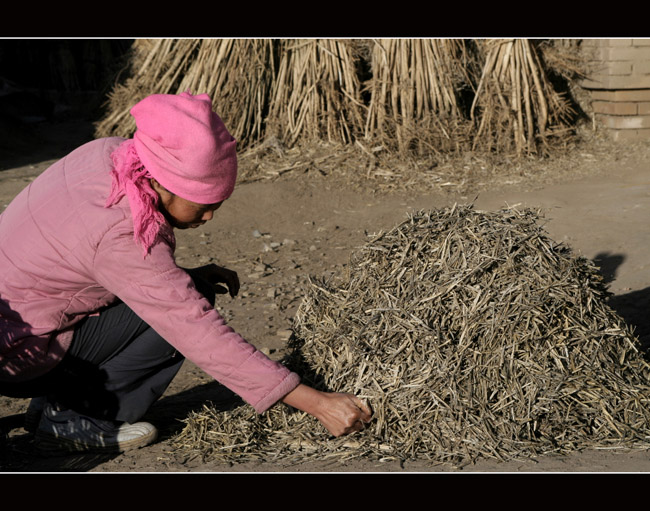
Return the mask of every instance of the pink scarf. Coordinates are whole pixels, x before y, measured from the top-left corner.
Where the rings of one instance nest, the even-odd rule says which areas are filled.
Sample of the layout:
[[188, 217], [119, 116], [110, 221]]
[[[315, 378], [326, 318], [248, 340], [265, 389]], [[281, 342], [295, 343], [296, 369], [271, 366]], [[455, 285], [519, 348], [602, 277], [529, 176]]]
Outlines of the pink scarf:
[[115, 168], [111, 171], [112, 181], [111, 192], [104, 207], [110, 207], [118, 202], [126, 195], [129, 202], [133, 220], [134, 232], [134, 239], [143, 249], [143, 258], [149, 253], [159, 234], [164, 238], [174, 247], [175, 241], [173, 231], [158, 208], [159, 197], [150, 184], [151, 176], [140, 160], [135, 150], [133, 139], [128, 139], [122, 143], [110, 154]]

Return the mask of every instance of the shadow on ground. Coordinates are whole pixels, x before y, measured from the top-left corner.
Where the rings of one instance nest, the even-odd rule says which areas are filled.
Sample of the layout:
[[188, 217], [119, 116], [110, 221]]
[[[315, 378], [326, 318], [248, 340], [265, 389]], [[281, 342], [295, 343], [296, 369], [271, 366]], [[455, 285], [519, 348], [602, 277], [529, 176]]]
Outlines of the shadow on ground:
[[[650, 309], [650, 287], [640, 290], [633, 291], [629, 293], [611, 296], [608, 301], [613, 310], [619, 314], [632, 329], [634, 334], [639, 340], [643, 349], [647, 353], [650, 349], [650, 316], [648, 312]], [[618, 268], [622, 265], [625, 260], [625, 256], [621, 254], [613, 254], [604, 252], [599, 254], [594, 258], [594, 262], [599, 268], [606, 284], [612, 283], [616, 278]]]
[[[0, 472], [86, 472], [119, 456], [120, 452], [87, 453], [81, 454], [65, 454], [53, 456], [44, 456], [38, 453], [33, 444], [33, 435], [23, 430], [24, 414], [16, 414], [0, 418]], [[154, 404], [142, 420], [149, 421], [157, 425], [159, 432], [158, 442], [162, 442], [176, 436], [185, 425], [179, 418], [186, 417], [193, 411], [199, 411], [205, 404], [214, 405], [215, 410], [225, 410], [242, 403], [240, 399], [226, 388], [214, 381], [187, 390], [174, 395], [164, 397]]]
[[0, 143], [0, 171], [10, 169], [17, 168], [45, 161], [60, 159], [79, 146], [94, 139], [94, 126], [92, 120], [71, 119], [31, 125], [24, 124], [20, 125], [3, 126], [0, 118], [0, 135], [11, 129], [20, 134]]
[[610, 306], [618, 313], [633, 330], [633, 332], [640, 342], [646, 354], [650, 351], [650, 321], [648, 313], [650, 309], [650, 287], [645, 289], [611, 297], [609, 301]]

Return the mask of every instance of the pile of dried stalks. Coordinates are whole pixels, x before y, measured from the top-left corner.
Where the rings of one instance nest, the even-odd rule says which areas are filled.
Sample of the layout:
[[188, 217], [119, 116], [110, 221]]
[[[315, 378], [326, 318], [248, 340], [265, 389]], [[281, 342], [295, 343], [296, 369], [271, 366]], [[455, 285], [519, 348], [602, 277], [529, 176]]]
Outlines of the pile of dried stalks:
[[130, 137], [135, 129], [135, 123], [129, 109], [137, 102], [150, 94], [175, 94], [188, 90], [195, 94], [206, 93], [211, 94], [214, 108], [227, 125], [230, 132], [239, 141], [262, 138], [263, 122], [267, 112], [270, 91], [275, 73], [275, 51], [272, 41], [253, 39], [161, 39], [157, 40], [138, 40], [134, 43], [130, 77], [115, 87], [108, 97], [106, 115], [96, 126], [95, 134], [99, 137], [110, 136]]
[[470, 136], [468, 123], [464, 121], [459, 102], [459, 90], [471, 81], [467, 64], [469, 59], [467, 46], [463, 40], [415, 39], [383, 39], [374, 41], [369, 46], [372, 78], [367, 85], [370, 94], [364, 139], [379, 143], [393, 151], [418, 154], [452, 152], [466, 146]]
[[475, 211], [470, 205], [415, 214], [391, 230], [377, 236], [352, 256], [349, 275], [337, 282], [314, 281], [296, 316], [290, 354], [285, 362], [317, 388], [353, 393], [368, 400], [374, 410], [374, 419], [364, 432], [332, 441], [311, 417], [277, 406], [261, 417], [245, 406], [223, 413], [209, 407], [190, 416], [176, 444], [208, 459], [251, 460], [299, 460], [369, 456], [378, 459], [419, 459], [463, 465], [483, 457], [501, 460], [588, 448], [648, 446], [650, 410], [649, 366], [638, 351], [638, 343], [620, 317], [605, 303], [608, 294], [594, 265], [547, 237], [536, 211], [509, 209], [491, 213]]
[[351, 143], [363, 129], [364, 107], [362, 103], [360, 78], [357, 73], [358, 61], [358, 49], [353, 41], [324, 39], [320, 40], [282, 40], [277, 43], [280, 56], [278, 68], [274, 81], [267, 121], [270, 134], [283, 141], [284, 145], [291, 147], [298, 141], [322, 141], [340, 143]]
[[569, 134], [569, 121], [574, 112], [565, 97], [555, 91], [546, 75], [536, 48], [529, 40], [524, 39], [485, 40], [480, 45], [485, 55], [482, 73], [471, 108], [471, 118], [477, 122], [477, 130], [474, 136], [473, 149], [482, 146], [488, 150], [496, 149], [510, 151], [514, 150], [518, 155], [538, 153], [541, 146], [547, 149], [552, 140]]
[[95, 136], [131, 136], [135, 126], [128, 112], [133, 104], [150, 93], [210, 93], [215, 108], [238, 141], [240, 151], [261, 146], [271, 140], [286, 148], [313, 142], [351, 144], [419, 156], [447, 154], [468, 150], [498, 151], [520, 155], [543, 152], [574, 128], [568, 101], [554, 89], [547, 75], [549, 65], [562, 70], [556, 73], [565, 81], [576, 75], [576, 65], [564, 65], [568, 51], [554, 53], [548, 64], [539, 56], [543, 49], [554, 46], [549, 42], [540, 43], [522, 39], [493, 40], [419, 39], [348, 40], [328, 39], [165, 39], [136, 41], [131, 62], [131, 76], [109, 93], [106, 116], [96, 125]]

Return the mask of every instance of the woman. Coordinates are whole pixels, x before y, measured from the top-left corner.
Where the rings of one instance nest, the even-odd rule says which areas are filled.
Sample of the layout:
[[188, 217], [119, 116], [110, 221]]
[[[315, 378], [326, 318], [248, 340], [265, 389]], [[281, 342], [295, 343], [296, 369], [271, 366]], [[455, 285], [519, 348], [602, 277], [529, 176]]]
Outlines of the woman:
[[237, 169], [236, 143], [212, 108], [209, 96], [186, 94], [149, 96], [130, 109], [137, 127], [132, 140], [113, 137], [90, 141], [50, 167], [15, 198], [0, 216], [0, 393], [17, 397], [34, 397], [27, 415], [38, 418], [35, 441], [41, 449], [98, 450], [123, 450], [150, 444], [157, 437], [154, 425], [139, 421], [152, 403], [162, 395], [186, 357], [262, 413], [279, 401], [314, 415], [335, 437], [359, 430], [372, 417], [365, 404], [350, 394], [320, 392], [301, 383], [298, 375], [266, 357], [224, 323], [214, 306], [214, 285], [224, 282], [234, 297], [240, 287], [235, 273], [213, 265], [188, 272], [174, 263], [174, 229], [194, 228], [208, 221], [234, 190]]

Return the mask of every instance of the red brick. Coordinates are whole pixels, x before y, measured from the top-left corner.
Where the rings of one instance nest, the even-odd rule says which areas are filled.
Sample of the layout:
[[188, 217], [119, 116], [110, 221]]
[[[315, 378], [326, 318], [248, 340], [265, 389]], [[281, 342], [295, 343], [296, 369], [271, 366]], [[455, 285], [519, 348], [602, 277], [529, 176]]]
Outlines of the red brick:
[[639, 89], [635, 90], [595, 90], [591, 91], [591, 96], [594, 101], [599, 100], [617, 102], [637, 102], [650, 101], [650, 89]]
[[581, 39], [581, 45], [590, 49], [607, 49], [613, 47], [631, 47], [634, 43], [634, 39]]
[[633, 63], [630, 61], [626, 61], [622, 62], [611, 62], [608, 67], [608, 75], [628, 75], [632, 74], [633, 67]]
[[608, 39], [608, 46], [611, 47], [632, 47], [634, 43], [634, 39]]
[[616, 101], [616, 91], [613, 91], [601, 89], [597, 89], [592, 91], [591, 92], [591, 97], [592, 101]]
[[580, 85], [587, 89], [593, 90], [597, 89], [614, 90], [641, 89], [650, 89], [650, 74], [618, 76], [610, 76], [602, 74], [603, 75], [592, 75], [587, 79], [581, 80]]
[[650, 129], [650, 116], [615, 116], [599, 114], [596, 119], [607, 128], [620, 129]]
[[628, 102], [609, 102], [593, 101], [592, 106], [595, 113], [623, 116], [630, 116], [637, 115], [638, 111], [637, 107], [638, 103]]
[[650, 59], [639, 62], [637, 62], [633, 63], [633, 71], [631, 71], [635, 74], [650, 74]]
[[614, 129], [612, 130], [608, 130], [608, 135], [610, 135], [613, 140], [622, 142], [629, 141], [641, 141], [650, 139], [650, 129], [628, 130], [618, 130]]
[[607, 88], [619, 90], [620, 89], [624, 90], [628, 89], [632, 90], [645, 89], [650, 89], [650, 75], [629, 75], [625, 76], [611, 76], [606, 79]]
[[590, 49], [601, 47], [609, 47], [610, 43], [610, 39], [581, 39], [581, 45]]
[[646, 47], [614, 47], [616, 48], [610, 48], [607, 52], [610, 61], [631, 61], [642, 60], [650, 58], [650, 48]]

